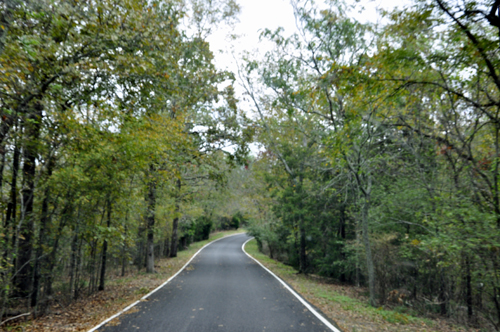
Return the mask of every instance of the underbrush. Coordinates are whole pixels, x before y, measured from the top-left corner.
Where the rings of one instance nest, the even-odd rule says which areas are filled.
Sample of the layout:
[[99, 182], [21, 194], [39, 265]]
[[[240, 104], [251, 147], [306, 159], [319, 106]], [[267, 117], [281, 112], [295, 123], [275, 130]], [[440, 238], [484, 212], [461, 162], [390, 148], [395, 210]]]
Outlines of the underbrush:
[[83, 296], [79, 299], [67, 305], [56, 298], [44, 316], [34, 319], [30, 317], [23, 317], [24, 321], [19, 320], [8, 325], [1, 326], [2, 331], [51, 332], [74, 331], [87, 331], [98, 324], [139, 299], [159, 286], [183, 267], [196, 252], [206, 244], [222, 237], [245, 232], [244, 229], [212, 233], [208, 240], [191, 243], [188, 249], [177, 252], [179, 257], [158, 259], [155, 263], [155, 274], [147, 274], [143, 270], [131, 269], [125, 276], [121, 277], [118, 272], [110, 271], [105, 290]]
[[321, 310], [327, 317], [336, 322], [340, 329], [345, 332], [374, 331], [422, 331], [440, 331], [444, 332], [455, 331], [477, 331], [454, 325], [450, 321], [443, 319], [432, 319], [416, 317], [410, 308], [403, 306], [388, 308], [383, 307], [375, 308], [368, 305], [367, 291], [365, 288], [337, 283], [329, 279], [312, 275], [299, 274], [291, 267], [274, 260], [259, 251], [256, 240], [252, 240], [245, 245], [246, 252], [255, 258], [290, 285], [309, 302]]

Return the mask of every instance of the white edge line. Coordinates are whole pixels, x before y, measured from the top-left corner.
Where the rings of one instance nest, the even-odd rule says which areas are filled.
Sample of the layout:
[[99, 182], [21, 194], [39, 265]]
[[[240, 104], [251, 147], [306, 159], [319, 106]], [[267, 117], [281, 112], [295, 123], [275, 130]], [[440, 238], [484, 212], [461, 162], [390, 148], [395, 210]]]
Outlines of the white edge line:
[[275, 278], [293, 295], [313, 314], [323, 323], [334, 332], [342, 332], [334, 326], [326, 319], [320, 314], [308, 303], [300, 296], [280, 278], [267, 268], [261, 263], [256, 259], [246, 252], [244, 248], [246, 244], [254, 238], [252, 237], [243, 244], [241, 249], [245, 254], [261, 266], [265, 270], [269, 273]]
[[152, 291], [144, 296], [139, 300], [133, 303], [125, 308], [114, 315], [110, 317], [91, 329], [86, 332], [93, 332], [100, 328], [109, 322], [127, 311], [156, 292], [167, 284], [184, 270], [199, 253], [206, 247], [213, 243], [228, 237], [237, 235], [246, 234], [244, 233], [238, 233], [236, 234], [228, 235], [210, 242], [205, 245], [197, 251], [185, 265], [175, 274], [162, 284]]

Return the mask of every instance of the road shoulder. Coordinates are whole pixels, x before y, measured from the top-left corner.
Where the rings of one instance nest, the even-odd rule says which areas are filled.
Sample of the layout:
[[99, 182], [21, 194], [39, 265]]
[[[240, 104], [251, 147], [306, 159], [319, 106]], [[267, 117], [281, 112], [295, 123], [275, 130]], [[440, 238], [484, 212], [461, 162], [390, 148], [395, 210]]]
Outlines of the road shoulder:
[[435, 319], [426, 319], [412, 316], [396, 311], [369, 307], [365, 289], [347, 285], [337, 284], [328, 279], [315, 276], [306, 276], [299, 274], [291, 267], [269, 258], [258, 250], [256, 240], [251, 240], [245, 246], [245, 251], [288, 284], [301, 296], [319, 310], [339, 327], [343, 332], [368, 331], [392, 331], [396, 332], [403, 331], [415, 332], [432, 331], [467, 331], [463, 328], [455, 326], [446, 321]]
[[226, 236], [245, 233], [244, 230], [221, 232], [211, 234], [209, 240], [192, 243], [187, 250], [179, 251], [178, 257], [158, 259], [155, 263], [156, 274], [147, 274], [143, 271], [139, 271], [135, 268], [131, 268], [124, 277], [118, 276], [119, 272], [109, 274], [109, 279], [105, 290], [81, 298], [67, 305], [61, 301], [56, 301], [49, 309], [48, 314], [36, 319], [18, 323], [11, 328], [20, 328], [24, 331], [39, 332], [88, 331], [108, 318], [114, 315], [138, 301], [146, 295], [157, 288], [174, 275], [205, 245]]

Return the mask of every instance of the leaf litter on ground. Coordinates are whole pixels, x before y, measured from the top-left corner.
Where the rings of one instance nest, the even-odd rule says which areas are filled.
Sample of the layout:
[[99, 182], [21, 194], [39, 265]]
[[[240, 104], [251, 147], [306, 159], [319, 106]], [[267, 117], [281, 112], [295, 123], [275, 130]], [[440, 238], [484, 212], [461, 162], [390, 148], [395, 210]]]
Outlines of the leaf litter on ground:
[[[188, 249], [178, 252], [178, 257], [158, 259], [155, 265], [155, 274], [148, 274], [136, 269], [129, 271], [122, 277], [118, 275], [118, 270], [111, 272], [107, 278], [105, 290], [86, 296], [82, 294], [81, 298], [64, 307], [56, 301], [47, 311], [47, 313], [39, 318], [16, 322], [10, 325], [4, 326], [4, 331], [48, 332], [74, 332], [87, 331], [138, 300], [162, 284], [183, 267], [196, 252], [206, 244], [221, 237], [244, 232], [243, 230], [212, 233], [209, 240], [192, 243]], [[117, 317], [107, 324], [120, 325], [120, 317]], [[136, 309], [132, 308], [123, 314], [133, 313]]]
[[328, 317], [344, 332], [384, 331], [397, 332], [428, 332], [432, 331], [449, 332], [463, 332], [467, 331], [474, 332], [479, 330], [455, 325], [450, 320], [435, 318], [431, 319], [427, 318], [414, 317], [384, 308], [374, 308], [368, 305], [367, 289], [350, 285], [340, 284], [330, 279], [313, 275], [298, 274], [293, 268], [272, 259], [259, 251], [255, 239], [246, 244], [245, 250], [270, 270], [282, 279], [304, 298]]

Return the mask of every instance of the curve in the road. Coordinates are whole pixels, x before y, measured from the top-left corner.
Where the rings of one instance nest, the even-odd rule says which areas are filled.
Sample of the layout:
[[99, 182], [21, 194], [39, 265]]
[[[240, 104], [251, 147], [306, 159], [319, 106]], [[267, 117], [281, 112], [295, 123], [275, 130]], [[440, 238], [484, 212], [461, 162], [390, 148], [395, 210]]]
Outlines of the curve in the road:
[[[320, 332], [330, 331], [340, 332], [286, 284], [241, 249], [250, 238], [243, 233], [214, 241], [199, 250], [181, 270], [161, 286], [132, 305], [89, 331], [114, 332], [144, 331], [153, 332], [166, 331], [185, 332], [189, 331], [198, 332], [224, 331], [229, 332], [284, 331]], [[106, 324], [112, 320], [112, 324]]]

